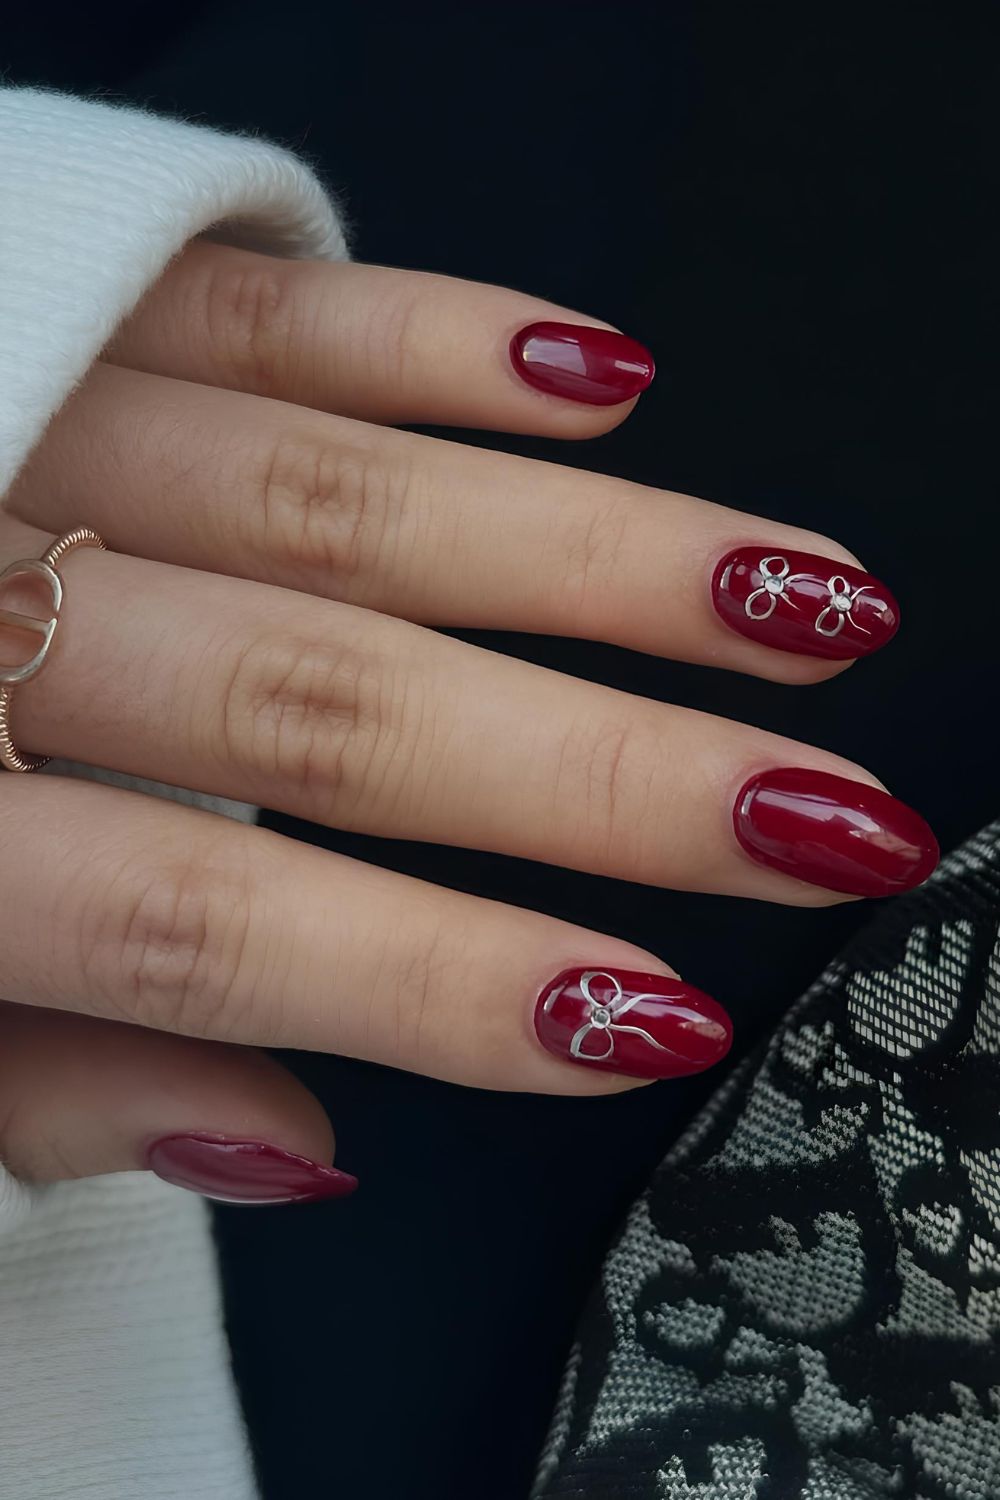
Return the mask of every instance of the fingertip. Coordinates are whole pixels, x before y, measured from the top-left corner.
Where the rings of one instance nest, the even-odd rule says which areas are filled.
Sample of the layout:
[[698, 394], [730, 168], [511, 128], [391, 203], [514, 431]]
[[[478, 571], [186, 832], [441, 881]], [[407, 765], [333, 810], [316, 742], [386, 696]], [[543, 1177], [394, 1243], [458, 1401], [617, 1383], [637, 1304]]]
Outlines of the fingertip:
[[556, 397], [530, 393], [537, 397], [537, 411], [527, 413], [519, 420], [516, 431], [541, 436], [564, 442], [581, 442], [600, 438], [615, 430], [629, 418], [640, 400], [638, 396], [613, 407], [604, 407], [577, 405]]
[[771, 682], [792, 687], [813, 687], [832, 681], [856, 664], [856, 659], [828, 660], [795, 656], [766, 649], [759, 653], [764, 659], [754, 665], [754, 675]]
[[[110, 1020], [24, 1006], [0, 1006], [0, 1091], [10, 1107], [0, 1129], [0, 1153], [16, 1174], [29, 1181], [42, 1182], [154, 1168], [167, 1177], [149, 1156], [158, 1143], [169, 1140], [224, 1140], [297, 1163], [310, 1162], [321, 1196], [343, 1195], [354, 1180], [331, 1166], [335, 1140], [328, 1120], [316, 1098], [275, 1060], [255, 1050], [157, 1032]], [[261, 1194], [272, 1190], [275, 1171], [266, 1160], [257, 1170]], [[302, 1167], [295, 1167], [290, 1181], [300, 1189]], [[255, 1201], [279, 1201], [263, 1195]]]

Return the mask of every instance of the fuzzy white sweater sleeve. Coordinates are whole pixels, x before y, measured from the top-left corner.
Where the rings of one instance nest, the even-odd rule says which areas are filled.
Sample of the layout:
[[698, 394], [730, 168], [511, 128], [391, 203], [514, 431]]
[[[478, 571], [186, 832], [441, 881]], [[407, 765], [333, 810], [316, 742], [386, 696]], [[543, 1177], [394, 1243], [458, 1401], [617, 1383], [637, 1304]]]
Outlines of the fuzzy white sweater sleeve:
[[[256, 1493], [238, 1402], [232, 1385], [206, 1206], [199, 1199], [138, 1172], [28, 1191], [0, 1166], [0, 1496], [5, 1500], [189, 1500], [250, 1500]], [[278, 255], [341, 258], [347, 253], [335, 209], [309, 169], [283, 149], [130, 110], [39, 91], [0, 88], [0, 501], [45, 427], [122, 320], [188, 239], [203, 233]], [[246, 816], [246, 810], [219, 805], [219, 810]]]

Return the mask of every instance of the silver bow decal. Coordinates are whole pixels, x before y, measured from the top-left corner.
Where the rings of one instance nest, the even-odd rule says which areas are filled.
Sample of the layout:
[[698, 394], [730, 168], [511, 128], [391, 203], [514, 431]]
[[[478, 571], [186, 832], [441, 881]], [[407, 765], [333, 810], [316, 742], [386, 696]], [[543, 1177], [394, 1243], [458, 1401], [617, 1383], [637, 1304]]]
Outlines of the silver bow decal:
[[[830, 602], [820, 613], [815, 624], [816, 631], [827, 637], [834, 637], [840, 633], [846, 620], [859, 632], [871, 635], [870, 631], [859, 625], [850, 612], [861, 594], [866, 591], [870, 591], [870, 586], [862, 586], [852, 591], [846, 579], [841, 575], [835, 575], [826, 582], [830, 593]], [[828, 620], [833, 620], [832, 628], [825, 628], [824, 623]]]
[[[746, 615], [753, 620], [761, 622], [769, 620], [780, 599], [795, 608], [800, 608], [786, 591], [787, 584], [811, 576], [807, 574], [791, 574], [789, 559], [779, 555], [772, 555], [761, 559], [757, 569], [763, 580], [762, 585], [749, 594], [744, 605]], [[841, 575], [834, 575], [825, 583], [831, 597], [814, 622], [816, 632], [827, 638], [835, 637], [841, 632], [846, 621], [862, 634], [872, 633], [858, 624], [851, 612], [860, 595], [871, 590], [871, 586], [865, 585], [852, 590], [846, 578]], [[767, 601], [762, 609], [756, 608], [756, 602], [761, 599]]]
[[[620, 1032], [639, 1036], [652, 1047], [669, 1054], [670, 1050], [659, 1043], [646, 1031], [640, 1027], [620, 1024], [619, 1019], [641, 1000], [663, 998], [638, 993], [625, 998], [621, 985], [615, 976], [601, 971], [585, 971], [580, 980], [580, 989], [591, 1008], [587, 1019], [574, 1035], [570, 1043], [570, 1055], [575, 1059], [587, 1061], [606, 1061], [613, 1057], [615, 1050], [615, 1035]], [[595, 997], [591, 989], [591, 980], [603, 980], [612, 990], [612, 998], [605, 1003]], [[603, 1035], [607, 1044], [604, 1051], [598, 1053], [583, 1050], [586, 1039], [595, 1034]]]
[[[781, 598], [794, 608], [800, 607], [786, 594], [786, 584], [804, 576], [800, 574], [790, 575], [790, 565], [787, 559], [779, 555], [774, 555], [761, 559], [758, 568], [763, 580], [762, 585], [753, 591], [745, 601], [745, 612], [750, 619], [764, 621], [770, 618]], [[754, 609], [755, 601], [762, 598], [766, 601], [764, 610]], [[780, 565], [777, 569], [773, 568], [773, 564]]]

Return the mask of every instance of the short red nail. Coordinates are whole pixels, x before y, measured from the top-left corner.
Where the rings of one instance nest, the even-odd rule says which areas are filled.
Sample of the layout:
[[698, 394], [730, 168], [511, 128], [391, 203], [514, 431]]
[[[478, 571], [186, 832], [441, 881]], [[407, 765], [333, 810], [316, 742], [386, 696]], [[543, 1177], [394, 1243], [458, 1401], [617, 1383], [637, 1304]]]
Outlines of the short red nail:
[[359, 1184], [353, 1176], [264, 1142], [204, 1134], [185, 1134], [165, 1137], [154, 1142], [147, 1151], [147, 1167], [164, 1180], [221, 1202], [253, 1204], [279, 1204], [316, 1201], [352, 1194]]
[[826, 773], [800, 768], [783, 768], [762, 773], [749, 780], [739, 794], [734, 809], [734, 829], [740, 845], [755, 861], [826, 889], [868, 897], [880, 897], [902, 892], [922, 883], [932, 872], [939, 861], [939, 847], [930, 827], [916, 812], [880, 789]]
[[755, 546], [732, 550], [717, 565], [711, 585], [714, 606], [725, 623], [742, 635], [776, 649], [830, 659], [847, 659], [866, 656], [885, 645], [899, 629], [899, 606], [885, 585], [863, 571], [813, 554]]
[[674, 1078], [699, 1072], [722, 1060], [731, 1046], [732, 1028], [728, 1015], [716, 1001], [689, 985], [663, 975], [620, 970], [574, 969], [562, 972], [540, 993], [535, 1012], [535, 1028], [540, 1041], [553, 1054], [591, 1068], [646, 1079]]
[[616, 405], [637, 396], [649, 386], [654, 376], [655, 366], [651, 354], [634, 340], [611, 330], [553, 322], [539, 322], [520, 329], [511, 340], [510, 357], [515, 371], [528, 383], [539, 390], [574, 401], [600, 406]]

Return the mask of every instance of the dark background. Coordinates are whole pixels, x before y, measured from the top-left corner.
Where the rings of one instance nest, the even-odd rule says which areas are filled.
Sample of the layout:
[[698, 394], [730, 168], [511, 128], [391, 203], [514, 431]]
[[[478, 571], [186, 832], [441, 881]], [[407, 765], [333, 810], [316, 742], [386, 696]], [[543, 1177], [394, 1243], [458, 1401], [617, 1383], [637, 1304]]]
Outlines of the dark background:
[[[489, 643], [552, 666], [808, 739], [865, 764], [929, 817], [947, 850], [998, 812], [994, 708], [999, 621], [996, 480], [995, 174], [998, 31], [990, 8], [913, 5], [850, 11], [710, 4], [194, 4], [163, 7], [94, 4], [5, 18], [0, 63], [13, 81], [108, 92], [219, 125], [256, 129], [306, 152], [347, 206], [356, 257], [506, 283], [610, 320], [654, 349], [660, 374], [624, 430], [582, 446], [488, 436], [481, 441], [685, 491], [836, 535], [899, 594], [905, 626], [890, 650], [828, 685], [794, 690], [579, 643], [511, 637]], [[516, 1500], [525, 1495], [577, 1314], [617, 1220], [708, 1087], [696, 1081], [595, 1102], [485, 1095], [337, 1058], [292, 1059], [330, 1109], [338, 1130], [338, 1159], [363, 1179], [355, 1201], [307, 1209], [217, 1213], [235, 1358], [268, 1499]], [[274, 818], [288, 832], [431, 878], [611, 931], [655, 950], [729, 1006], [745, 1052], [867, 915], [863, 904], [815, 912], [661, 892], [482, 854], [344, 837]]]

